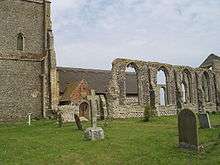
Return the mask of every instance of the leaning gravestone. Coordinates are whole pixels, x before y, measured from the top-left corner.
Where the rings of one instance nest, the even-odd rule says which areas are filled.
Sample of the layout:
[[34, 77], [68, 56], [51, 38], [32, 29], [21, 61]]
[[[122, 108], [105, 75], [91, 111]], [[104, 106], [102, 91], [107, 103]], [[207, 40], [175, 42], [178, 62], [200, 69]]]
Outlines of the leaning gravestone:
[[179, 147], [184, 148], [195, 150], [199, 150], [198, 130], [197, 125], [197, 119], [195, 113], [188, 109], [184, 109], [180, 111], [178, 115], [178, 121], [179, 139]]
[[93, 90], [91, 90], [91, 103], [92, 119], [92, 127], [86, 129], [85, 134], [85, 138], [89, 140], [99, 140], [104, 139], [104, 132], [102, 128], [101, 127], [97, 127], [97, 107], [95, 97], [95, 91]]
[[62, 112], [60, 112], [62, 111], [58, 112], [58, 122], [60, 127], [63, 127], [63, 121]]
[[80, 119], [78, 115], [74, 114], [75, 123], [76, 123], [78, 130], [83, 130], [82, 125]]
[[211, 128], [210, 119], [209, 118], [209, 114], [207, 113], [199, 113], [198, 115], [199, 119], [200, 127], [204, 129], [205, 128]]

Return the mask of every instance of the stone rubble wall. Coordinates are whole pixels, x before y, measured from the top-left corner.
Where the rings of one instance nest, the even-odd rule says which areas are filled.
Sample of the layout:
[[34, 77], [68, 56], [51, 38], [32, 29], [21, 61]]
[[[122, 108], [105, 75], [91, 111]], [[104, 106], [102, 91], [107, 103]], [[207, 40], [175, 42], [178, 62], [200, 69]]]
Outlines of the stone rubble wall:
[[42, 61], [26, 61], [8, 60], [4, 60], [0, 59], [0, 79], [1, 77], [0, 86], [0, 121], [7, 121], [18, 120], [23, 119], [27, 117], [28, 113], [32, 113], [32, 117], [42, 118]]
[[[207, 69], [199, 68], [194, 68], [187, 66], [179, 66], [154, 62], [149, 62], [119, 58], [113, 61], [112, 66], [112, 77], [109, 83], [107, 98], [108, 103], [108, 107], [111, 117], [115, 118], [138, 117], [142, 116], [144, 108], [144, 105], [149, 104], [156, 107], [156, 111], [158, 116], [163, 115], [173, 115], [177, 114], [177, 109], [186, 107], [192, 109], [196, 112], [201, 108], [205, 111], [217, 111], [216, 102], [216, 89], [214, 75], [216, 74], [212, 71]], [[131, 104], [128, 100], [131, 98], [126, 98], [126, 70], [127, 66], [131, 66], [135, 69], [137, 77], [138, 93], [138, 105]], [[165, 88], [167, 93], [166, 106], [160, 106], [160, 94], [158, 91], [157, 76], [157, 72], [160, 70], [164, 71], [166, 78], [166, 84]], [[207, 97], [203, 87], [203, 83], [204, 75], [208, 76], [209, 87], [209, 99], [207, 103], [206, 97]], [[183, 102], [182, 83], [185, 83], [186, 91], [186, 102]]]
[[79, 115], [79, 107], [77, 106], [69, 105], [65, 105], [63, 106], [59, 106], [58, 108], [58, 112], [61, 116], [62, 120], [63, 123], [74, 122], [75, 122], [74, 115], [75, 114]]
[[10, 52], [8, 53], [14, 52], [18, 52], [17, 49], [17, 35], [21, 33], [25, 36], [24, 43], [24, 51], [38, 54], [42, 54], [44, 50], [44, 43], [43, 45], [44, 37], [44, 10], [43, 3], [33, 3], [25, 1], [19, 0], [3, 0], [5, 1], [0, 1], [0, 37], [1, 35], [0, 44], [0, 52]]
[[115, 118], [136, 118], [143, 117], [144, 107], [140, 106], [124, 105], [126, 106], [118, 106], [116, 110], [115, 108], [113, 112], [112, 110], [112, 117]]
[[[59, 96], [56, 75], [56, 57], [54, 49], [51, 18], [50, 1], [38, 0], [4, 0], [0, 2], [0, 62], [2, 67], [0, 69], [1, 82], [0, 85], [0, 94], [1, 92], [0, 101], [1, 106], [0, 113], [0, 121], [17, 120], [23, 119], [29, 111], [34, 114], [32, 116], [41, 118], [49, 116], [55, 112], [57, 108]], [[19, 33], [22, 33], [24, 37], [24, 50], [17, 50], [17, 38]]]

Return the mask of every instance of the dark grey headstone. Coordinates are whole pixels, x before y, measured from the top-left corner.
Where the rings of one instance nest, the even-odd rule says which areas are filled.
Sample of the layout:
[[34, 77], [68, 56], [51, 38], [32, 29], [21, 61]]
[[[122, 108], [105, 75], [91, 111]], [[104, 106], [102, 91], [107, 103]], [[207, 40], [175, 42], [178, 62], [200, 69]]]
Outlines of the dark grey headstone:
[[199, 148], [198, 136], [197, 119], [195, 113], [188, 109], [184, 109], [180, 111], [178, 115], [178, 121], [179, 139], [179, 145], [181, 148], [185, 148], [189, 149], [198, 150]]
[[75, 123], [76, 123], [78, 130], [83, 130], [82, 125], [80, 119], [78, 115], [74, 114]]
[[209, 114], [207, 113], [200, 113], [198, 114], [200, 126], [202, 128], [211, 128], [211, 126], [209, 118]]

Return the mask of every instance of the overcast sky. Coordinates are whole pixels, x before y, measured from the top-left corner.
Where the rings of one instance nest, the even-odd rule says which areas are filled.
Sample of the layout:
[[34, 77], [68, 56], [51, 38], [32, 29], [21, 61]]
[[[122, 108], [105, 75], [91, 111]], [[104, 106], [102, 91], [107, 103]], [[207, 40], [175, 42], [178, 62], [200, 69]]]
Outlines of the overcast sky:
[[127, 58], [161, 62], [173, 64], [187, 65], [196, 67], [211, 53], [220, 54], [220, 0], [55, 0], [52, 2], [53, 22], [53, 26], [55, 37], [55, 45], [57, 56], [57, 60], [58, 66], [64, 66], [86, 68], [110, 69], [112, 60], [118, 57], [123, 57]]

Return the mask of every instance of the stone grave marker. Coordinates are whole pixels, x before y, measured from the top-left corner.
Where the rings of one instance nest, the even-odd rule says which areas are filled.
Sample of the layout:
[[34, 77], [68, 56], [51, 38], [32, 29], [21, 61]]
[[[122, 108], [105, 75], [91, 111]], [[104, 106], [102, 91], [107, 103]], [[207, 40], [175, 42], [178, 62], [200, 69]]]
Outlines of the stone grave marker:
[[75, 123], [76, 123], [78, 130], [83, 130], [81, 122], [79, 116], [76, 114], [74, 114]]
[[63, 127], [63, 121], [62, 112], [58, 112], [58, 122], [60, 127]]
[[211, 128], [210, 119], [209, 118], [209, 114], [207, 113], [199, 113], [198, 115], [200, 126], [202, 129], [207, 128]]
[[95, 96], [95, 91], [93, 90], [91, 90], [91, 99], [90, 97], [91, 103], [91, 114], [92, 120], [91, 118], [92, 123], [92, 127], [86, 129], [85, 134], [85, 138], [89, 140], [99, 140], [104, 139], [104, 132], [102, 128], [98, 127], [97, 126], [97, 108]]
[[198, 152], [199, 148], [199, 143], [198, 134], [197, 121], [196, 114], [192, 111], [188, 109], [184, 109], [180, 111], [178, 115], [178, 121], [179, 139], [179, 147], [188, 149], [197, 150]]

